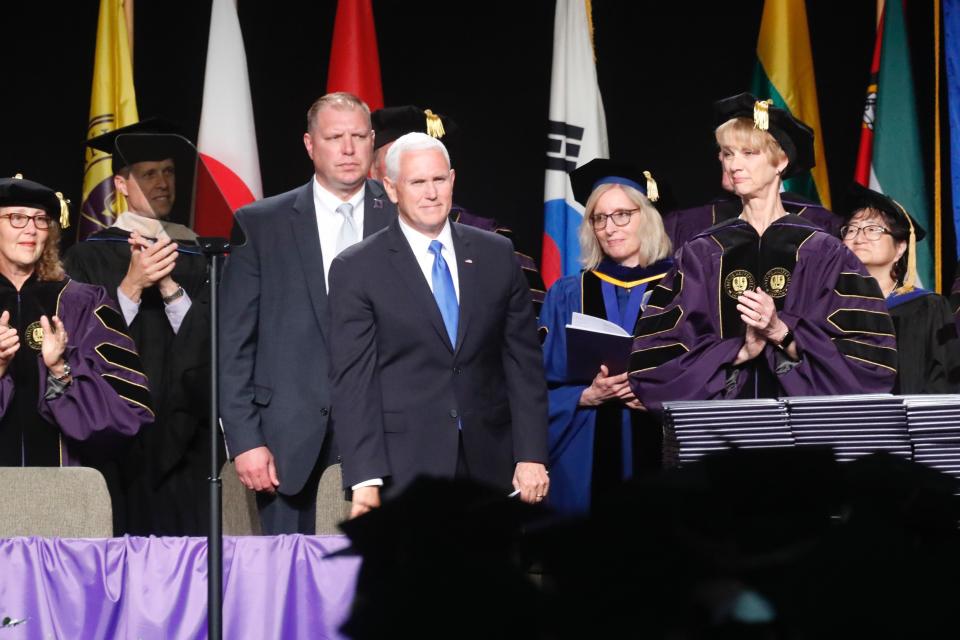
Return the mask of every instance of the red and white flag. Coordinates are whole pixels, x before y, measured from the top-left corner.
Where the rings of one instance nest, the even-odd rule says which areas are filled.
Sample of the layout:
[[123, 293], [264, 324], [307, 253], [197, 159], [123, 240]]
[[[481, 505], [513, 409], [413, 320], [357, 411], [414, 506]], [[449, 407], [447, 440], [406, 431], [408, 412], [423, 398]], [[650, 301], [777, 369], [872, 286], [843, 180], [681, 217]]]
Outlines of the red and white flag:
[[383, 108], [384, 104], [375, 27], [371, 0], [339, 0], [335, 21], [328, 76], [327, 92], [343, 91], [351, 93], [362, 99], [372, 111]]
[[202, 109], [198, 140], [200, 163], [198, 170], [194, 229], [201, 236], [228, 236], [232, 225], [232, 212], [242, 206], [262, 197], [262, 186], [246, 57], [237, 11], [236, 0], [213, 0], [209, 36]]

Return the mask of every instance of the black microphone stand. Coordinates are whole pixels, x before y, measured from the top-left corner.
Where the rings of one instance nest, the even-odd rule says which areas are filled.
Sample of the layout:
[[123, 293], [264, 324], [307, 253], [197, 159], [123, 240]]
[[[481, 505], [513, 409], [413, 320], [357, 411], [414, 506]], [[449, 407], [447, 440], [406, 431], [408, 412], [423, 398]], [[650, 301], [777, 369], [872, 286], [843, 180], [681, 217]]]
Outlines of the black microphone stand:
[[222, 530], [222, 483], [220, 475], [221, 462], [218, 455], [218, 440], [220, 435], [218, 381], [218, 284], [222, 260], [230, 251], [230, 245], [226, 238], [202, 237], [197, 240], [208, 262], [210, 305], [210, 412], [209, 420], [210, 438], [210, 474], [209, 478], [210, 524], [207, 543], [208, 561], [208, 640], [221, 640], [223, 607], [222, 598], [223, 537]]

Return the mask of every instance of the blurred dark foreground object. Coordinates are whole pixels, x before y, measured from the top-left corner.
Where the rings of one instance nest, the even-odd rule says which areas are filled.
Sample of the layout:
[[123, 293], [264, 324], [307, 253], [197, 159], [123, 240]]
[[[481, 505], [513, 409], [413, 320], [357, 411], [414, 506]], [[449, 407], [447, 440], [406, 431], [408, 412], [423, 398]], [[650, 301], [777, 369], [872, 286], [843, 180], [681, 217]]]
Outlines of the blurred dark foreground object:
[[[870, 455], [850, 463], [838, 464], [829, 448], [724, 451], [670, 471], [637, 479], [595, 506], [592, 517], [568, 521], [464, 482], [421, 479], [396, 501], [342, 527], [364, 559], [352, 615], [342, 630], [353, 638], [407, 637], [430, 638], [737, 638], [932, 637], [958, 626], [956, 602], [960, 599], [960, 542], [955, 479], [886, 453]], [[539, 587], [527, 571], [533, 559], [544, 574]]]

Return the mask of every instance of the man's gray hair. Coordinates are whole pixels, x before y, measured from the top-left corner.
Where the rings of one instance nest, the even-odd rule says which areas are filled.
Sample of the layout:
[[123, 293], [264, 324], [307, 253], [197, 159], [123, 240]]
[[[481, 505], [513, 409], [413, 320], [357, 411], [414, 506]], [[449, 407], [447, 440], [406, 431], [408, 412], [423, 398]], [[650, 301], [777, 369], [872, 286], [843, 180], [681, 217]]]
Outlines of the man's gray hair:
[[395, 182], [398, 178], [401, 155], [406, 152], [436, 149], [441, 151], [449, 167], [450, 163], [449, 154], [444, 144], [439, 140], [421, 132], [412, 132], [399, 137], [391, 146], [386, 156], [385, 161], [386, 175]]

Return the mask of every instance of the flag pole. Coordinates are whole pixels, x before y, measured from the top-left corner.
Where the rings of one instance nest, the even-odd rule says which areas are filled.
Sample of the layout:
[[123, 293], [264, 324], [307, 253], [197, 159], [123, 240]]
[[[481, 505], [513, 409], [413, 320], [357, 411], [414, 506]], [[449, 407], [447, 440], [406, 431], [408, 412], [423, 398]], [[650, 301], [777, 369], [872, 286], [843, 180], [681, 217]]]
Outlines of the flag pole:
[[210, 443], [210, 473], [209, 478], [210, 524], [207, 543], [208, 595], [207, 611], [208, 621], [208, 640], [221, 640], [223, 615], [222, 588], [223, 554], [222, 516], [222, 482], [220, 472], [221, 463], [218, 453], [218, 443], [220, 432], [219, 420], [218, 369], [218, 319], [219, 315], [218, 292], [221, 260], [231, 251], [227, 239], [212, 237], [199, 237], [198, 242], [208, 261], [210, 296], [210, 412], [209, 421]]
[[934, 227], [934, 264], [935, 292], [943, 294], [942, 271], [943, 267], [942, 244], [942, 206], [941, 145], [940, 100], [940, 0], [934, 0], [934, 54], [935, 62], [934, 69], [935, 73], [934, 102], [935, 107], [934, 122]]

